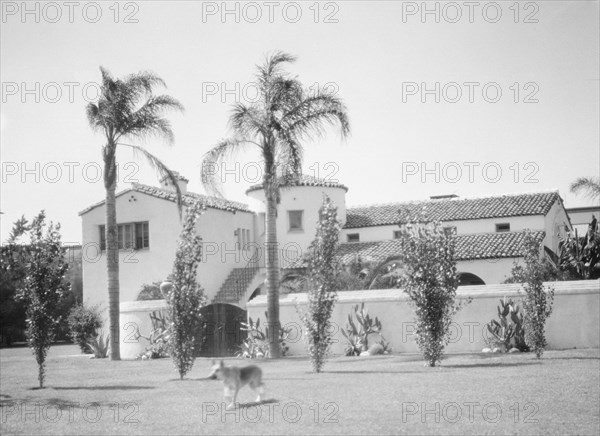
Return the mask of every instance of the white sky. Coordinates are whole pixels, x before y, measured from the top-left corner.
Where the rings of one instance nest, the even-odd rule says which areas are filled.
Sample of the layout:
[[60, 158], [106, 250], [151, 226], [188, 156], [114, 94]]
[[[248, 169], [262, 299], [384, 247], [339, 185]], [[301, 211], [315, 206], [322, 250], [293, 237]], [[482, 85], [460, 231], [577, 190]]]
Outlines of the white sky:
[[[514, 2], [477, 2], [471, 20], [466, 3], [427, 2], [427, 8], [440, 10], [439, 24], [433, 15], [420, 16], [422, 2], [361, 1], [313, 2], [273, 2], [272, 23], [269, 18], [269, 2], [244, 3], [228, 2], [226, 7], [239, 10], [238, 24], [234, 13], [221, 17], [222, 2], [121, 2], [117, 18], [112, 2], [98, 3], [102, 16], [94, 23], [97, 10], [92, 2], [77, 2], [69, 18], [69, 5], [28, 2], [26, 7], [34, 12], [22, 16], [22, 2], [2, 2], [1, 35], [1, 148], [2, 171], [0, 240], [5, 242], [13, 222], [23, 214], [29, 218], [44, 208], [50, 220], [61, 222], [64, 242], [81, 242], [81, 220], [77, 212], [104, 198], [103, 185], [94, 172], [101, 163], [102, 136], [91, 131], [85, 116], [86, 98], [81, 91], [87, 83], [88, 98], [93, 98], [101, 64], [118, 77], [149, 68], [168, 82], [166, 92], [185, 104], [186, 114], [170, 114], [177, 140], [172, 148], [153, 140], [145, 145], [170, 166], [190, 179], [189, 190], [203, 193], [199, 175], [202, 154], [227, 134], [228, 113], [234, 101], [252, 99], [253, 68], [270, 51], [281, 50], [297, 55], [299, 60], [287, 68], [307, 85], [331, 83], [346, 102], [352, 124], [352, 136], [343, 144], [334, 131], [325, 138], [305, 145], [304, 173], [337, 179], [349, 187], [347, 205], [426, 199], [431, 195], [455, 193], [463, 197], [558, 189], [568, 208], [590, 204], [590, 200], [567, 191], [575, 177], [599, 175], [599, 3], [595, 1], [556, 1], [520, 2], [516, 24]], [[124, 175], [143, 183], [158, 185], [156, 174], [124, 148], [117, 157], [122, 166], [135, 161], [121, 176], [118, 190], [128, 187]], [[244, 180], [243, 164], [257, 160], [257, 154], [239, 155], [240, 173], [227, 175], [224, 191], [229, 199], [247, 202], [244, 192], [255, 180]], [[421, 103], [421, 83], [431, 90], [440, 83], [439, 104], [432, 93]], [[486, 85], [488, 101], [500, 88], [502, 95], [496, 104], [485, 100], [481, 90]], [[451, 82], [459, 84], [463, 96], [453, 104], [457, 88]], [[432, 171], [422, 181], [421, 165]], [[251, 179], [255, 176], [252, 164], [245, 173]], [[416, 95], [410, 95], [411, 82], [417, 83]], [[494, 23], [497, 6], [503, 15]], [[459, 6], [462, 17], [452, 24], [457, 12]], [[472, 103], [469, 99], [469, 87], [474, 90]], [[294, 24], [297, 9], [303, 13]], [[527, 97], [538, 102], [525, 103]]]

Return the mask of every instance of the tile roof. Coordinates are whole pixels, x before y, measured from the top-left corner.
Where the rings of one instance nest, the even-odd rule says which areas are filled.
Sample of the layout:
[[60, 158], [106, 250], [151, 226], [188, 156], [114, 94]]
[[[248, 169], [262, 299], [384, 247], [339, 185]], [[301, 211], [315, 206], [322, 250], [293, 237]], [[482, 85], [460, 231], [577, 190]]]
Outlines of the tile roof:
[[[522, 256], [524, 236], [524, 232], [501, 232], [499, 233], [465, 234], [456, 236], [456, 260], [488, 259], [516, 257]], [[402, 241], [398, 239], [391, 240], [357, 243], [348, 243], [340, 244], [337, 254], [344, 263], [351, 261], [356, 255], [366, 258], [372, 258], [376, 260], [383, 260], [387, 257], [402, 253]], [[537, 241], [541, 243], [546, 233], [542, 231], [532, 232]]]
[[557, 190], [546, 192], [511, 194], [478, 198], [447, 198], [435, 200], [353, 207], [347, 209], [347, 218], [344, 228], [355, 228], [397, 224], [401, 223], [431, 221], [435, 220], [444, 221], [451, 221], [531, 215], [545, 215], [560, 197]]
[[[501, 232], [499, 233], [465, 234], [456, 236], [456, 260], [496, 259], [518, 257], [522, 256], [524, 232]], [[375, 261], [382, 261], [391, 256], [399, 255], [402, 251], [402, 241], [398, 239], [356, 243], [344, 243], [339, 245], [336, 255], [342, 263], [349, 263], [359, 255], [364, 259], [371, 259]], [[544, 239], [545, 231], [531, 232], [539, 243]], [[289, 267], [298, 268], [306, 266], [304, 259], [299, 259], [295, 264]]]
[[[208, 207], [233, 212], [237, 211], [253, 213], [246, 204], [227, 200], [216, 197], [204, 195], [188, 192], [182, 195], [184, 205], [189, 205], [195, 201], [202, 201]], [[118, 197], [129, 192], [137, 192], [142, 193], [176, 203], [176, 192], [138, 183], [133, 183], [130, 188], [117, 194]], [[104, 204], [106, 202], [103, 200], [81, 211], [78, 215], [82, 215], [95, 208]]]
[[[335, 179], [330, 179], [318, 178], [305, 174], [301, 174], [298, 180], [287, 181], [279, 186], [307, 186], [330, 187], [338, 187], [344, 189], [347, 193], [348, 188], [339, 182]], [[251, 187], [246, 190], [246, 195], [250, 192], [258, 190], [263, 189], [262, 183], [251, 186]]]

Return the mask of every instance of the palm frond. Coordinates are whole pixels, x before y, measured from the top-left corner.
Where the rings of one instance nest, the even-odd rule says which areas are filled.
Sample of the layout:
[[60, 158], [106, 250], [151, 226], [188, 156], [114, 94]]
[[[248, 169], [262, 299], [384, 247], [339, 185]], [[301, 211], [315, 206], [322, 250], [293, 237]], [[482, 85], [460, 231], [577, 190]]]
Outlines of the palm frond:
[[575, 180], [570, 186], [570, 190], [574, 193], [578, 193], [584, 191], [585, 195], [592, 198], [600, 197], [600, 178], [588, 177], [580, 177]]
[[175, 110], [184, 111], [183, 105], [178, 101], [172, 97], [163, 95], [150, 98], [143, 106], [133, 113], [129, 115], [120, 127], [119, 137], [135, 136], [139, 138], [143, 138], [149, 136], [159, 137], [165, 140], [171, 145], [174, 141], [174, 135], [169, 121], [161, 116], [162, 113], [169, 110]]
[[247, 106], [238, 102], [234, 106], [231, 112], [229, 123], [230, 127], [238, 136], [248, 138], [254, 138], [267, 136], [264, 128], [266, 121], [264, 114], [256, 107], [252, 106]]
[[177, 178], [174, 172], [170, 169], [157, 157], [142, 147], [135, 145], [123, 143], [118, 144], [132, 148], [133, 149], [134, 155], [141, 154], [145, 157], [153, 169], [157, 171], [161, 179], [167, 177], [175, 188], [176, 194], [176, 201], [180, 218], [182, 217], [183, 199], [181, 191], [179, 187]]
[[203, 158], [201, 170], [201, 181], [206, 190], [210, 193], [222, 197], [224, 196], [221, 190], [223, 180], [220, 171], [221, 163], [233, 157], [237, 153], [249, 145], [254, 145], [260, 148], [260, 144], [248, 139], [229, 138], [222, 140], [205, 154]]

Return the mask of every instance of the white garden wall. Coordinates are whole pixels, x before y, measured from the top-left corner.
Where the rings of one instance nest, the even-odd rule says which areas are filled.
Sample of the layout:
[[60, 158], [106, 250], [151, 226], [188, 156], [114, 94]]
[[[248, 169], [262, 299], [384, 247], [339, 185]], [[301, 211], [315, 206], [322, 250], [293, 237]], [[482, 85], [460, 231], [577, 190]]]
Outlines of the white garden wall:
[[[600, 280], [546, 283], [555, 288], [554, 309], [546, 325], [546, 336], [550, 349], [583, 348], [600, 348]], [[342, 354], [344, 349], [344, 339], [339, 330], [345, 326], [348, 315], [354, 305], [364, 302], [371, 316], [377, 316], [382, 323], [384, 337], [391, 342], [393, 353], [418, 352], [414, 337], [414, 313], [402, 289], [340, 292], [332, 317], [332, 321], [336, 330], [335, 335], [336, 342], [332, 348], [332, 354]], [[497, 318], [497, 307], [502, 297], [520, 299], [519, 284], [497, 284], [493, 285], [460, 287], [457, 293], [460, 300], [472, 297], [473, 301], [456, 315], [452, 328], [452, 338], [446, 352], [478, 352], [486, 346], [484, 339], [485, 325], [493, 318]], [[306, 308], [306, 294], [290, 294], [280, 298], [280, 318], [283, 325], [292, 329], [287, 343], [290, 349], [289, 355], [301, 355], [306, 353], [304, 340], [301, 336], [303, 329], [296, 310], [296, 305], [302, 309]], [[248, 315], [254, 319], [258, 317], [264, 320], [266, 308], [266, 295], [257, 297], [247, 304]]]

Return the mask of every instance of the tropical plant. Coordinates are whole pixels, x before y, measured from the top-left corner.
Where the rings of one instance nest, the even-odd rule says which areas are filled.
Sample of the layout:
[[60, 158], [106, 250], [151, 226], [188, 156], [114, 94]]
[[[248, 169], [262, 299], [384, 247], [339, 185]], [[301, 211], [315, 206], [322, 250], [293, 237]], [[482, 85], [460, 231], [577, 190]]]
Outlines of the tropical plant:
[[99, 309], [99, 304], [89, 307], [85, 306], [82, 304], [78, 304], [72, 308], [67, 318], [67, 322], [69, 327], [69, 332], [74, 343], [78, 344], [82, 353], [90, 353], [91, 351], [88, 344], [89, 340], [97, 336], [97, 330], [101, 328], [103, 324]]
[[171, 324], [169, 318], [161, 312], [153, 311], [149, 316], [152, 323], [152, 330], [147, 337], [140, 334], [138, 329], [136, 336], [138, 340], [140, 337], [145, 339], [149, 342], [149, 346], [141, 353], [136, 356], [136, 359], [152, 359], [168, 357], [170, 350], [170, 342], [171, 332], [170, 328]]
[[89, 103], [87, 107], [87, 118], [92, 129], [103, 134], [106, 142], [102, 147], [102, 156], [104, 164], [103, 176], [106, 193], [106, 222], [105, 229], [108, 284], [108, 303], [111, 338], [111, 360], [120, 360], [119, 313], [119, 256], [117, 238], [117, 219], [115, 203], [115, 194], [117, 183], [117, 173], [116, 154], [118, 146], [126, 146], [132, 149], [135, 154], [141, 154], [158, 171], [161, 176], [169, 178], [176, 190], [178, 207], [181, 213], [181, 194], [175, 175], [161, 160], [140, 146], [123, 143], [122, 140], [133, 139], [143, 140], [148, 137], [156, 136], [164, 139], [169, 143], [173, 143], [174, 137], [170, 122], [161, 115], [168, 110], [183, 110], [183, 106], [175, 99], [166, 95], [153, 95], [153, 90], [158, 86], [165, 86], [164, 81], [149, 71], [130, 75], [122, 79], [114, 79], [107, 69], [100, 67], [102, 78], [98, 103]]
[[586, 236], [580, 238], [576, 228], [574, 234], [570, 233], [560, 237], [559, 248], [558, 264], [563, 273], [575, 279], [597, 279], [600, 275], [600, 232], [591, 225], [590, 225]]
[[[236, 103], [229, 121], [234, 135], [220, 142], [205, 154], [202, 166], [202, 184], [213, 192], [220, 193], [219, 182], [222, 178], [214, 171], [223, 161], [248, 147], [252, 147], [260, 153], [263, 165], [263, 176], [262, 185], [265, 195], [267, 208], [265, 220], [266, 233], [265, 238], [267, 278], [266, 282], [268, 314], [274, 332], [280, 329], [279, 306], [279, 257], [277, 247], [276, 220], [281, 186], [296, 180], [301, 175], [303, 147], [301, 141], [324, 135], [327, 125], [339, 125], [342, 137], [346, 137], [351, 129], [344, 104], [334, 93], [321, 88], [315, 91], [304, 88], [298, 79], [291, 77], [281, 69], [284, 64], [294, 62], [296, 58], [286, 53], [276, 52], [268, 57], [258, 69], [257, 76], [258, 96], [257, 101], [250, 104]], [[270, 340], [270, 354], [274, 359], [280, 356], [278, 337], [274, 336]]]
[[[407, 274], [402, 277], [401, 284], [407, 294], [415, 310], [416, 320], [416, 341], [428, 365], [433, 366], [442, 359], [444, 349], [450, 339], [450, 326], [454, 315], [463, 305], [456, 302], [456, 291], [459, 281], [455, 258], [455, 238], [453, 233], [444, 232], [440, 222], [435, 221], [427, 224], [401, 226], [401, 236], [403, 249], [402, 258], [403, 264], [407, 269]], [[466, 299], [467, 304], [471, 301]]]
[[337, 297], [337, 289], [339, 269], [335, 256], [336, 251], [339, 244], [339, 235], [341, 227], [337, 217], [337, 209], [328, 196], [324, 196], [323, 204], [319, 210], [319, 216], [315, 238], [311, 243], [309, 248], [308, 273], [308, 280], [309, 288], [307, 296], [308, 300], [308, 310], [304, 313], [296, 306], [298, 312], [306, 330], [306, 338], [312, 365], [315, 372], [320, 372], [325, 362], [326, 356], [333, 341], [333, 331], [330, 319]]
[[39, 387], [43, 388], [45, 377], [45, 361], [47, 352], [55, 338], [56, 330], [60, 324], [60, 318], [59, 309], [61, 300], [68, 291], [70, 286], [65, 279], [65, 274], [69, 266], [65, 258], [65, 248], [61, 245], [60, 224], [46, 224], [45, 212], [41, 211], [32, 221], [30, 226], [22, 232], [28, 231], [31, 250], [25, 264], [26, 275], [23, 283], [23, 287], [18, 290], [17, 299], [24, 302], [26, 308], [27, 324], [27, 339], [38, 364], [38, 375]]
[[575, 181], [571, 183], [570, 188], [571, 192], [578, 193], [583, 191], [585, 195], [593, 199], [600, 198], [600, 178], [596, 177], [578, 177]]
[[[354, 355], [358, 356], [363, 352], [368, 351], [369, 347], [368, 337], [372, 334], [378, 334], [383, 342], [381, 345], [387, 344], [381, 335], [382, 325], [380, 321], [377, 317], [371, 319], [364, 302], [359, 305], [355, 305], [352, 312], [348, 315], [348, 320], [345, 328], [340, 331], [347, 341], [345, 351], [345, 355], [350, 356]], [[353, 312], [356, 317], [356, 322], [353, 321]]]
[[202, 318], [201, 309], [207, 303], [203, 288], [197, 283], [197, 269], [202, 257], [202, 238], [196, 234], [196, 223], [198, 218], [206, 209], [205, 205], [198, 202], [187, 208], [184, 225], [179, 240], [170, 283], [161, 285], [161, 288], [166, 287], [170, 288], [167, 298], [168, 314], [170, 321], [170, 352], [181, 379], [191, 370], [195, 360], [195, 345], [197, 332], [202, 328]]
[[525, 344], [525, 339], [523, 323], [523, 316], [518, 307], [511, 299], [500, 300], [500, 306], [497, 307], [499, 321], [492, 319], [486, 326], [490, 336], [484, 337], [490, 348], [499, 348], [505, 352], [510, 350], [512, 341], [514, 346], [521, 351], [528, 351], [529, 347]]
[[[245, 340], [239, 345], [235, 355], [237, 357], [254, 359], [259, 358], [269, 358], [270, 356], [269, 325], [265, 326], [265, 332], [260, 328], [260, 318], [257, 318], [255, 323], [250, 316], [247, 323], [241, 322], [241, 330], [247, 332]], [[289, 348], [285, 342], [291, 331], [290, 328], [280, 327], [278, 338], [279, 345], [281, 352], [281, 356], [285, 356]], [[264, 313], [268, 320], [267, 312]]]
[[543, 269], [540, 258], [540, 242], [532, 235], [530, 231], [525, 230], [523, 251], [524, 263], [522, 288], [525, 294], [522, 301], [524, 313], [523, 321], [525, 332], [525, 339], [526, 343], [535, 353], [538, 359], [541, 357], [547, 344], [545, 336], [545, 323], [552, 311], [552, 306], [554, 295], [554, 289], [551, 287], [545, 287], [542, 273]]
[[154, 300], [163, 300], [165, 297], [160, 290], [160, 285], [163, 281], [157, 281], [150, 284], [143, 284], [140, 293], [138, 294], [137, 301]]
[[92, 350], [93, 356], [95, 358], [105, 358], [108, 356], [110, 339], [110, 335], [107, 335], [105, 340], [104, 337], [104, 333], [101, 331], [90, 337], [87, 343], [88, 347]]

